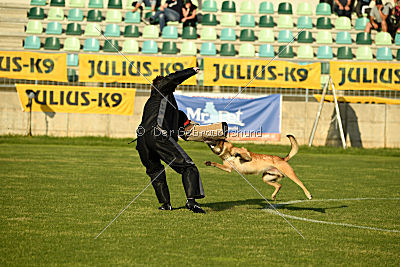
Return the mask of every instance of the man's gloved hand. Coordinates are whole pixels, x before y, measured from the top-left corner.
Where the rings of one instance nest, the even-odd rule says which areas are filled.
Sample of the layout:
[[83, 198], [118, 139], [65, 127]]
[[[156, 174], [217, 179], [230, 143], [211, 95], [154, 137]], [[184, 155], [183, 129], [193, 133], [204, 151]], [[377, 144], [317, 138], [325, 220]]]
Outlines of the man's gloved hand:
[[192, 68], [197, 72], [195, 73], [199, 73], [200, 69], [197, 67]]

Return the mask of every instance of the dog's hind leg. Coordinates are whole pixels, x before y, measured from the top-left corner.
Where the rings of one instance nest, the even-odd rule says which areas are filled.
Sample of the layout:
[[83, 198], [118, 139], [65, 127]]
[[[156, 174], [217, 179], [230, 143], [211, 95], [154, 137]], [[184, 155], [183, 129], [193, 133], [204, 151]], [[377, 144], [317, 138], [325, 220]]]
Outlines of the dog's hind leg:
[[272, 175], [267, 173], [263, 175], [263, 181], [269, 185], [273, 186], [275, 189], [275, 190], [271, 196], [272, 200], [276, 200], [276, 196], [280, 189], [282, 185], [277, 182], [276, 181], [277, 178], [280, 178], [276, 175]]

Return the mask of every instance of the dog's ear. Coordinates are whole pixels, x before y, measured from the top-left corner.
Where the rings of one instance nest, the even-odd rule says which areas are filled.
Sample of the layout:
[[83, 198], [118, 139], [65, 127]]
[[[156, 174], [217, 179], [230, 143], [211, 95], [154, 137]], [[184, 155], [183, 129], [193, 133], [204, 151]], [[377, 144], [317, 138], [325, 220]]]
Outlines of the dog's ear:
[[252, 159], [250, 153], [247, 149], [243, 147], [241, 148], [233, 147], [231, 151], [231, 155], [234, 156], [240, 156], [241, 159], [245, 161], [251, 161]]

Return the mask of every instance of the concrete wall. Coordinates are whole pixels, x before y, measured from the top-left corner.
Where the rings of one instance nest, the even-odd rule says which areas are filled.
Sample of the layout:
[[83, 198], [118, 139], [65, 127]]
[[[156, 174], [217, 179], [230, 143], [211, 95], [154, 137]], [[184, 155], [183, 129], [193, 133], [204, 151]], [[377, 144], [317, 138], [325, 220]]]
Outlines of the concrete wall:
[[[71, 114], [55, 113], [33, 112], [32, 119], [32, 135], [71, 136], [98, 136], [121, 137], [134, 137], [136, 129], [140, 122], [142, 109], [148, 96], [137, 94], [135, 100], [134, 115], [129, 116], [94, 114]], [[356, 147], [400, 147], [400, 106], [394, 105], [352, 104], [340, 104], [341, 115], [348, 145]], [[300, 144], [307, 144], [319, 105], [315, 102], [302, 102], [284, 101], [282, 111], [282, 144], [288, 144], [286, 134], [290, 133], [295, 136]], [[27, 134], [29, 118], [29, 113], [23, 112], [17, 94], [15, 90], [2, 91], [0, 93], [0, 134], [18, 134], [23, 135]], [[325, 103], [313, 144], [318, 145], [340, 145], [339, 133], [336, 125], [332, 119], [335, 115], [333, 103]]]

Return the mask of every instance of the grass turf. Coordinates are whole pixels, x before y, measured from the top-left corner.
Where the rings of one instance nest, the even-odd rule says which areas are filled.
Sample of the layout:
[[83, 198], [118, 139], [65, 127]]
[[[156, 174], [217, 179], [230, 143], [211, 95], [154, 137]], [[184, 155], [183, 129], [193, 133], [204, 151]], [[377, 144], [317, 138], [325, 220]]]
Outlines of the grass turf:
[[[0, 265], [50, 264], [55, 265], [71, 264], [76, 265], [142, 264], [159, 265], [262, 265], [282, 264], [287, 265], [400, 265], [400, 233], [384, 232], [288, 219], [306, 237], [305, 241], [279, 216], [265, 212], [266, 202], [236, 173], [229, 174], [215, 168], [203, 166], [205, 160], [221, 162], [203, 143], [180, 143], [199, 167], [207, 197], [200, 202], [207, 212], [207, 215], [194, 214], [183, 208], [185, 199], [180, 176], [167, 168], [167, 178], [171, 192], [172, 204], [177, 209], [171, 212], [161, 212], [157, 210], [158, 205], [152, 187], [146, 190], [97, 240], [93, 238], [150, 182], [141, 164], [134, 145], [127, 145], [128, 140], [101, 138], [62, 138], [1, 136], [0, 141], [0, 197], [1, 201], [0, 250]], [[400, 198], [400, 149], [357, 149], [315, 148], [301, 147], [299, 152], [290, 162], [297, 174], [313, 195], [314, 199], [375, 198]], [[288, 215], [317, 220], [389, 229], [400, 230], [399, 199], [385, 200], [369, 200], [325, 202], [304, 202], [281, 206], [278, 211]], [[275, 204], [305, 198], [302, 190], [286, 177]], [[286, 155], [290, 147], [280, 146], [247, 144], [247, 148], [252, 152]], [[263, 182], [259, 176], [247, 176], [250, 182], [269, 199], [274, 189]]]

